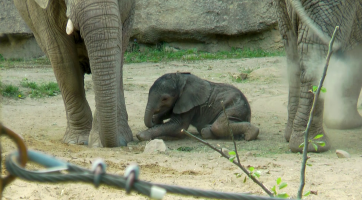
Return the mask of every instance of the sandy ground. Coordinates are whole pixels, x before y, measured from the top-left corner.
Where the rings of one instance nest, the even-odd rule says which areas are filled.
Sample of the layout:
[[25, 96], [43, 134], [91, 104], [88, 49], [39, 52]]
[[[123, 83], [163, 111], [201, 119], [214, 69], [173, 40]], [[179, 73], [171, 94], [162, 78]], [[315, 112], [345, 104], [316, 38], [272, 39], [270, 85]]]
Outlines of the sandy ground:
[[[66, 119], [62, 97], [58, 96], [49, 98], [35, 99], [27, 98], [19, 100], [4, 98], [2, 102], [2, 120], [3, 124], [21, 135], [30, 149], [38, 150], [84, 167], [91, 168], [90, 162], [100, 157], [106, 161], [109, 173], [123, 175], [125, 169], [129, 164], [136, 163], [141, 167], [140, 179], [160, 183], [230, 192], [248, 192], [258, 195], [266, 195], [259, 187], [250, 180], [243, 183], [244, 177], [237, 179], [233, 173], [241, 173], [241, 170], [205, 146], [189, 138], [178, 140], [165, 140], [168, 147], [167, 152], [151, 155], [142, 153], [147, 142], [140, 142], [136, 139], [126, 147], [107, 149], [91, 149], [85, 146], [66, 145], [61, 142], [66, 126]], [[275, 185], [278, 177], [289, 184], [283, 191], [295, 198], [299, 185], [301, 162], [301, 154], [291, 154], [283, 137], [287, 114], [287, 83], [285, 77], [285, 57], [268, 58], [182, 62], [128, 64], [124, 66], [124, 76], [126, 103], [129, 116], [129, 123], [134, 134], [146, 128], [143, 123], [143, 115], [147, 99], [148, 89], [157, 78], [167, 72], [189, 71], [196, 75], [211, 81], [229, 83], [239, 88], [246, 96], [250, 102], [252, 110], [252, 123], [260, 127], [260, 135], [256, 141], [237, 141], [237, 145], [243, 165], [252, 166], [261, 171], [260, 181], [270, 188]], [[361, 130], [330, 130], [326, 129], [332, 141], [333, 148], [328, 152], [321, 154], [312, 154], [306, 172], [306, 190], [316, 191], [318, 195], [310, 195], [307, 199], [362, 199], [362, 185]], [[82, 183], [56, 184], [48, 184], [28, 182], [18, 179], [5, 189], [4, 199], [148, 199], [134, 192], [127, 196], [123, 190], [102, 186], [96, 189], [91, 185]], [[2, 82], [6, 83], [19, 84], [23, 77], [35, 82], [55, 81], [52, 69], [47, 67], [7, 69], [1, 70]], [[248, 80], [241, 83], [233, 82], [228, 73], [236, 73], [248, 69], [252, 69]], [[87, 97], [93, 111], [95, 106], [92, 87], [91, 76], [87, 74], [85, 83]], [[3, 156], [16, 149], [8, 139], [2, 139]], [[232, 142], [225, 140], [208, 140], [211, 144], [232, 149]], [[351, 158], [341, 159], [335, 155], [335, 149], [342, 149], [351, 153]], [[190, 197], [168, 194], [163, 199], [195, 199]], [[191, 152], [176, 151], [180, 147], [193, 147]], [[28, 164], [29, 169], [35, 169], [35, 164]], [[7, 174], [3, 168], [2, 175]]]

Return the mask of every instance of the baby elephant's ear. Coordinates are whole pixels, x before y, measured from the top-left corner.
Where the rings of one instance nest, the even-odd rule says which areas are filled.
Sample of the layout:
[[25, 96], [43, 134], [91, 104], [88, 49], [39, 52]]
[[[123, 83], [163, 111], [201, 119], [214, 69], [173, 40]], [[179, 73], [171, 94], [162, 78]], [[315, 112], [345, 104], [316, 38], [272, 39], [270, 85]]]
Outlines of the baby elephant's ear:
[[191, 74], [177, 74], [178, 77], [179, 75], [179, 84], [181, 92], [179, 97], [175, 104], [174, 108], [173, 109], [173, 113], [178, 114], [184, 113], [190, 110], [196, 106], [198, 106], [206, 102], [208, 99], [210, 95], [211, 91], [211, 87], [210, 83]]

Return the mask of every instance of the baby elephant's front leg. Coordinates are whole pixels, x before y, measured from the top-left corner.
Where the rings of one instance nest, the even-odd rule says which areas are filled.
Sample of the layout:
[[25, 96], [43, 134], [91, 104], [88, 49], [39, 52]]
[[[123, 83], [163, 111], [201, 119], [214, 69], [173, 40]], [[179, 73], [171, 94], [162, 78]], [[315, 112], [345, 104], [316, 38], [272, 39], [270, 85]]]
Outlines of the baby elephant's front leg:
[[144, 141], [153, 139], [157, 137], [163, 136], [180, 137], [184, 134], [180, 132], [182, 129], [186, 129], [188, 128], [190, 124], [190, 120], [186, 117], [181, 115], [173, 115], [167, 123], [161, 124], [155, 125], [155, 126], [144, 131], [139, 132], [136, 136], [140, 141]]

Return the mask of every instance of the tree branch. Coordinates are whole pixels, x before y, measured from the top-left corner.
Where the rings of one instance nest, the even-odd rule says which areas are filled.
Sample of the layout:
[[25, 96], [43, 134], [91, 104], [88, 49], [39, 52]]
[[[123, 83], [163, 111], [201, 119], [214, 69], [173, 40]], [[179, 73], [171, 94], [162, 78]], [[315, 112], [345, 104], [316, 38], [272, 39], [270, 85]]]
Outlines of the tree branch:
[[301, 178], [300, 189], [299, 187], [297, 198], [300, 199], [302, 198], [302, 195], [305, 183], [305, 171], [307, 159], [308, 159], [307, 154], [309, 144], [308, 139], [310, 126], [313, 119], [313, 114], [315, 109], [316, 103], [320, 93], [327, 71], [331, 55], [332, 55], [333, 51], [332, 47], [335, 39], [335, 35], [337, 31], [339, 28], [339, 26], [336, 26], [332, 37], [330, 41], [329, 46], [328, 53], [326, 58], [326, 62], [321, 80], [320, 80], [318, 88], [315, 94], [312, 106], [309, 117], [309, 119], [304, 135], [304, 139], [303, 158], [301, 172]]
[[[262, 183], [249, 173], [249, 171], [242, 165], [234, 160], [232, 163], [237, 166], [249, 177], [258, 185], [271, 197], [273, 197], [274, 196], [272, 192], [265, 187]], [[214, 150], [220, 154], [224, 157], [228, 159], [229, 159], [229, 155], [226, 155], [222, 150], [217, 148], [213, 146], [209, 143], [195, 136], [189, 132], [183, 129], [180, 131], [195, 139], [207, 146]]]
[[222, 100], [221, 102], [221, 106], [222, 104], [224, 114], [226, 118], [228, 128], [230, 136], [231, 136], [233, 142], [236, 155], [237, 160], [239, 165], [241, 165], [240, 160], [237, 149], [236, 142], [235, 142], [233, 133], [229, 123], [228, 116], [225, 110], [225, 107]]

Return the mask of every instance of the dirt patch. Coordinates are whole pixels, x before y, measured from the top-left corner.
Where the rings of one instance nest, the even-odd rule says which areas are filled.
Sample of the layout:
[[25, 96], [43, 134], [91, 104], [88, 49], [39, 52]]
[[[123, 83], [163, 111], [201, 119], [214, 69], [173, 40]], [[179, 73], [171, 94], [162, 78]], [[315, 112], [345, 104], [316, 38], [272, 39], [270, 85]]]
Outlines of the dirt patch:
[[[244, 176], [237, 178], [234, 174], [242, 172], [227, 160], [203, 145], [187, 137], [178, 141], [164, 138], [169, 151], [155, 155], [143, 154], [146, 142], [138, 142], [136, 138], [126, 147], [93, 149], [83, 146], [66, 145], [61, 142], [66, 126], [63, 98], [59, 95], [51, 98], [32, 99], [28, 97], [20, 100], [4, 98], [2, 102], [2, 112], [1, 121], [8, 127], [22, 136], [30, 149], [38, 150], [89, 169], [96, 158], [103, 158], [108, 165], [107, 172], [122, 175], [129, 164], [137, 163], [141, 169], [140, 179], [159, 183], [230, 192], [249, 192], [259, 195], [266, 194], [250, 180], [243, 182]], [[241, 90], [249, 100], [252, 110], [252, 123], [260, 127], [260, 134], [256, 141], [237, 141], [241, 162], [246, 166], [252, 166], [261, 172], [260, 180], [269, 188], [273, 187], [277, 178], [281, 177], [283, 181], [288, 183], [288, 187], [283, 190], [295, 198], [299, 186], [301, 154], [291, 154], [284, 139], [284, 129], [287, 118], [287, 101], [286, 62], [284, 57], [269, 58], [181, 62], [128, 64], [124, 66], [124, 78], [126, 102], [130, 125], [134, 135], [138, 132], [146, 128], [142, 121], [149, 88], [158, 77], [168, 72], [187, 71], [207, 80], [232, 84]], [[307, 199], [362, 199], [361, 164], [362, 138], [361, 129], [351, 130], [326, 130], [332, 140], [333, 150], [322, 154], [310, 154], [309, 163], [313, 165], [307, 167], [307, 182], [304, 190], [318, 191], [318, 195], [312, 195]], [[17, 180], [3, 192], [6, 199], [148, 199], [133, 192], [127, 196], [124, 191], [102, 185], [97, 189], [90, 185], [80, 183], [58, 184], [42, 184]], [[25, 77], [30, 81], [41, 82], [56, 81], [51, 68], [1, 69], [2, 82], [17, 84]], [[93, 111], [95, 106], [92, 88], [91, 75], [85, 75], [85, 81], [87, 98]], [[16, 149], [9, 139], [2, 138], [3, 155], [7, 155]], [[226, 140], [208, 140], [212, 145], [233, 149], [233, 142]], [[236, 83], [230, 74], [249, 72], [248, 79]], [[340, 159], [334, 154], [335, 149], [342, 149], [351, 153], [351, 158]], [[183, 197], [169, 194], [163, 199], [196, 199], [191, 197]], [[181, 147], [189, 147], [190, 151], [177, 151]], [[37, 169], [36, 165], [30, 164], [29, 169]], [[190, 128], [192, 133], [198, 133], [194, 128]], [[3, 167], [2, 174], [7, 174]]]

